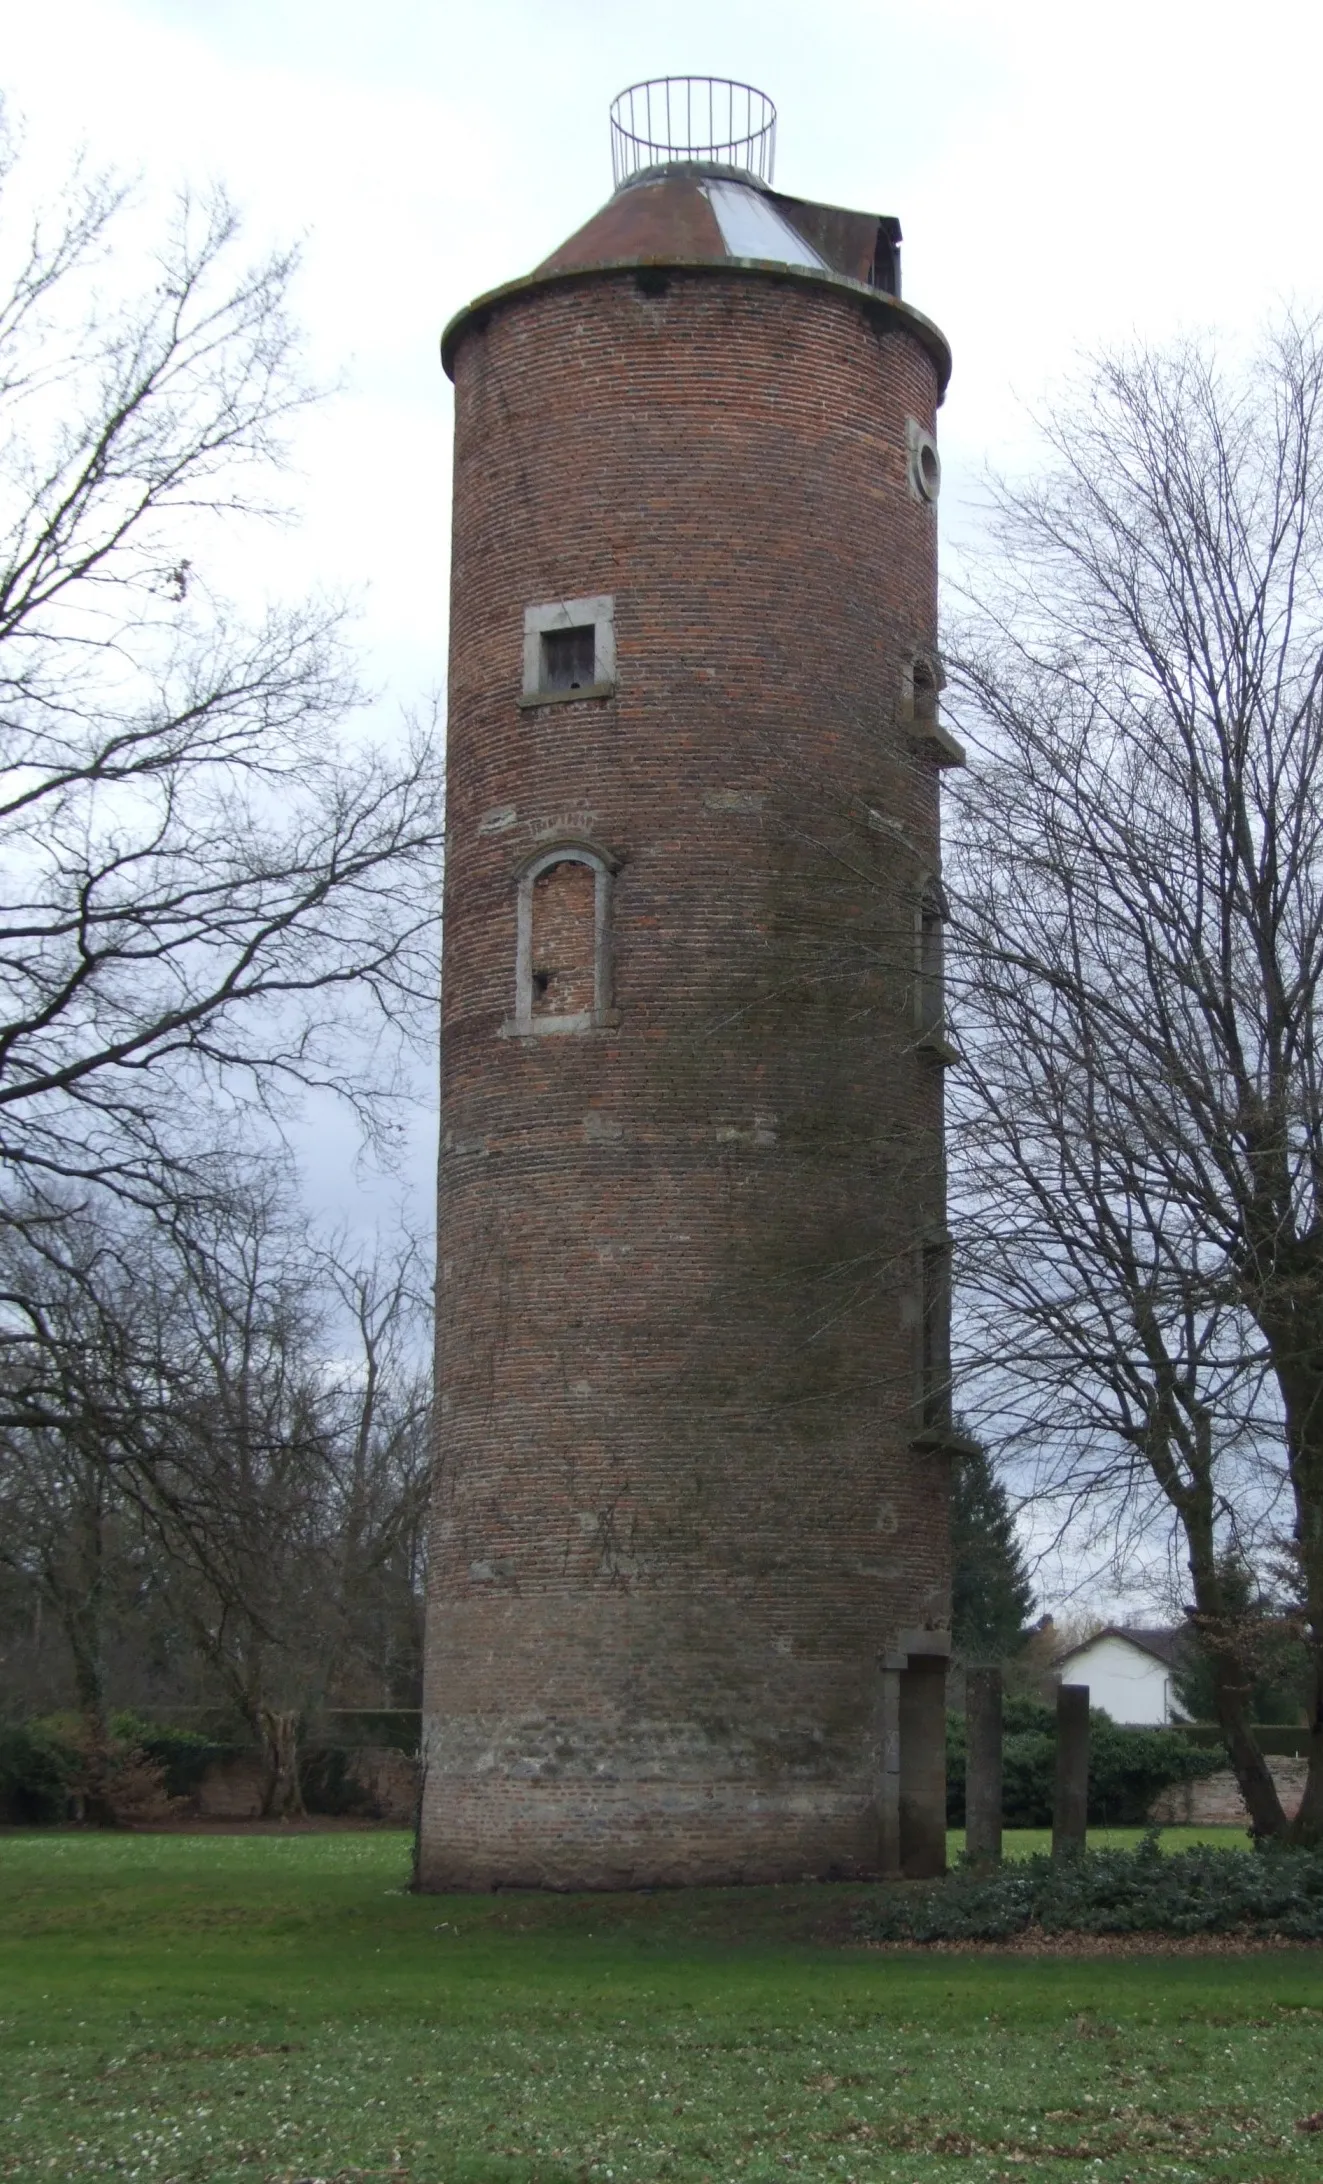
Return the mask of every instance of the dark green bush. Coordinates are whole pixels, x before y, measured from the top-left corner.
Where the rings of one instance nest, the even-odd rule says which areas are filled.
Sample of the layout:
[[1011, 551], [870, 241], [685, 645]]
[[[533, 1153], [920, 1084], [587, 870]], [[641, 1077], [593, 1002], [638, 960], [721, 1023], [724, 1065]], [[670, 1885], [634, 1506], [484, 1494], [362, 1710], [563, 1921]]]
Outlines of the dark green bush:
[[1095, 1825], [1145, 1825], [1155, 1796], [1174, 1783], [1196, 1779], [1227, 1767], [1226, 1753], [1197, 1748], [1161, 1729], [1126, 1728], [1115, 1723], [1102, 1711], [1092, 1711], [1090, 1729], [1089, 1821]]
[[[1153, 1798], [1169, 1785], [1208, 1774], [1226, 1766], [1224, 1753], [1195, 1746], [1166, 1730], [1122, 1727], [1096, 1708], [1090, 1715], [1089, 1822], [1094, 1825], [1145, 1825]], [[1047, 1827], [1052, 1821], [1056, 1752], [1055, 1710], [1030, 1697], [1007, 1697], [1004, 1708], [1003, 1779], [1003, 1821], [1009, 1827]], [[965, 1717], [948, 1715], [947, 1806], [949, 1825], [965, 1825]]]
[[66, 1818], [72, 1790], [79, 1773], [79, 1755], [49, 1725], [39, 1722], [0, 1728], [0, 1820], [11, 1825], [52, 1825]]
[[165, 1790], [170, 1797], [188, 1797], [195, 1791], [210, 1763], [230, 1757], [242, 1747], [218, 1741], [194, 1730], [155, 1723], [132, 1712], [120, 1712], [111, 1718], [111, 1732], [116, 1741], [137, 1751], [163, 1769]]
[[1005, 1865], [987, 1876], [962, 1867], [937, 1885], [883, 1895], [859, 1915], [859, 1930], [865, 1938], [896, 1941], [1001, 1940], [1027, 1931], [1114, 1934], [1153, 1932], [1179, 1935], [1234, 1933], [1305, 1940], [1323, 1940], [1323, 1850], [1261, 1845], [1250, 1851], [1200, 1846], [1167, 1855], [1152, 1835], [1133, 1850], [1087, 1851], [1056, 1863], [1044, 1856]]
[[342, 1817], [367, 1817], [374, 1811], [370, 1793], [353, 1776], [351, 1771], [356, 1752], [352, 1747], [310, 1744], [301, 1749], [299, 1759], [300, 1787], [306, 1809], [311, 1813]]
[[20, 1825], [51, 1825], [82, 1815], [90, 1791], [95, 1784], [120, 1825], [167, 1817], [171, 1800], [187, 1797], [196, 1787], [208, 1765], [238, 1749], [187, 1730], [163, 1727], [132, 1713], [118, 1713], [109, 1720], [109, 1739], [96, 1767], [92, 1769], [84, 1725], [76, 1715], [55, 1715], [0, 1730], [0, 1821]]
[[[1255, 1724], [1253, 1733], [1259, 1749], [1266, 1757], [1307, 1757], [1310, 1745], [1310, 1730], [1306, 1723]], [[1180, 1738], [1196, 1748], [1211, 1748], [1223, 1755], [1218, 1765], [1226, 1765], [1223, 1731], [1216, 1723], [1182, 1723], [1174, 1725], [1169, 1733]]]

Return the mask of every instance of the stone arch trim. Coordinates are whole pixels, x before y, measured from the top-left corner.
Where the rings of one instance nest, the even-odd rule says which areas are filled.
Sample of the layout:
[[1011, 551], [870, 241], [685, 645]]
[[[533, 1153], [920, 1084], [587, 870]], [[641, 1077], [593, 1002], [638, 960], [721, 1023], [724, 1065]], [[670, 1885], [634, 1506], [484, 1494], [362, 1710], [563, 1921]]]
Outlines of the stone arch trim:
[[[562, 1035], [594, 1031], [614, 1020], [611, 990], [611, 885], [620, 863], [604, 846], [583, 835], [568, 833], [543, 838], [516, 868], [516, 944], [514, 1016], [503, 1029], [516, 1036]], [[534, 985], [534, 901], [537, 880], [559, 864], [578, 864], [594, 874], [593, 933], [593, 986], [591, 1004], [586, 1008], [564, 1013], [538, 1013]]]

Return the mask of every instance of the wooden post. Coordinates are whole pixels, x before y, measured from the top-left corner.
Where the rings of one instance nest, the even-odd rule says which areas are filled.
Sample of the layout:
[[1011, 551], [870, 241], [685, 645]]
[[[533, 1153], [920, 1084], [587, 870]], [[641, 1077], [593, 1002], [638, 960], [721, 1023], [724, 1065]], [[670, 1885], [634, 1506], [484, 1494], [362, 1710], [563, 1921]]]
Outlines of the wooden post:
[[981, 1865], [995, 1865], [1002, 1857], [1002, 1799], [1003, 1777], [1002, 1742], [1002, 1670], [997, 1666], [968, 1669], [966, 1680], [966, 1852], [969, 1859]]
[[1071, 1855], [1085, 1847], [1087, 1832], [1089, 1736], [1089, 1686], [1061, 1684], [1057, 1692], [1057, 1745], [1052, 1847], [1053, 1858]]

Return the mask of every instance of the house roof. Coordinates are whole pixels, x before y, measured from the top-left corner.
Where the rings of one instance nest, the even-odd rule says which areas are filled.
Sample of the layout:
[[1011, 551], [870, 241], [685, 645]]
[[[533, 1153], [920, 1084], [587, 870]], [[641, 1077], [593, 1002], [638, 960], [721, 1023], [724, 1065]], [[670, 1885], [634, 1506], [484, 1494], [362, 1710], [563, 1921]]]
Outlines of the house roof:
[[1184, 1643], [1187, 1637], [1186, 1626], [1168, 1627], [1108, 1626], [1057, 1656], [1058, 1665], [1076, 1658], [1103, 1639], [1122, 1640], [1170, 1669], [1181, 1666]]

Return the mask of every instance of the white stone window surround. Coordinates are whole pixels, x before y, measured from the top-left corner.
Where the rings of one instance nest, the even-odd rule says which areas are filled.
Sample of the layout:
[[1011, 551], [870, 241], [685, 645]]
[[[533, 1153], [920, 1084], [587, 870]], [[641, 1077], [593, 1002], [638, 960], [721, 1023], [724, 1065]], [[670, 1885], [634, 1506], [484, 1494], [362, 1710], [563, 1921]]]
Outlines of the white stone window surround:
[[[589, 1032], [618, 1020], [611, 1006], [610, 915], [611, 880], [620, 866], [599, 844], [577, 837], [568, 837], [544, 843], [521, 867], [517, 876], [516, 1013], [501, 1029], [506, 1037]], [[594, 1000], [592, 1010], [562, 1015], [535, 1015], [533, 1008], [533, 899], [535, 883], [541, 874], [562, 862], [581, 863], [594, 873]]]
[[953, 1238], [943, 1224], [923, 1232], [916, 1251], [916, 1270], [919, 1305], [916, 1352], [917, 1384], [916, 1391], [921, 1429], [951, 1431], [952, 1373], [950, 1349], [950, 1322]]
[[935, 437], [913, 417], [906, 419], [906, 473], [908, 489], [912, 498], [925, 505], [935, 505], [940, 495], [941, 483], [941, 465]]
[[[523, 683], [520, 704], [524, 706], [598, 698], [614, 693], [616, 674], [615, 604], [613, 595], [596, 595], [586, 598], [561, 600], [526, 606], [524, 612], [523, 658]], [[550, 632], [592, 626], [594, 633], [594, 670], [592, 683], [577, 690], [549, 690], [543, 687], [543, 635]]]
[[920, 1034], [930, 1034], [943, 1029], [945, 1020], [944, 965], [944, 927], [949, 915], [948, 903], [940, 879], [930, 872], [922, 882], [915, 911], [915, 1025]]
[[949, 917], [949, 904], [939, 875], [929, 872], [921, 882], [914, 920], [915, 946], [914, 1011], [917, 1048], [949, 1066], [961, 1058], [949, 1035], [945, 999], [944, 927]]
[[933, 754], [939, 767], [966, 765], [965, 749], [940, 722], [937, 707], [938, 698], [947, 681], [939, 655], [921, 652], [902, 663], [900, 710], [901, 722], [919, 739], [934, 746]]

